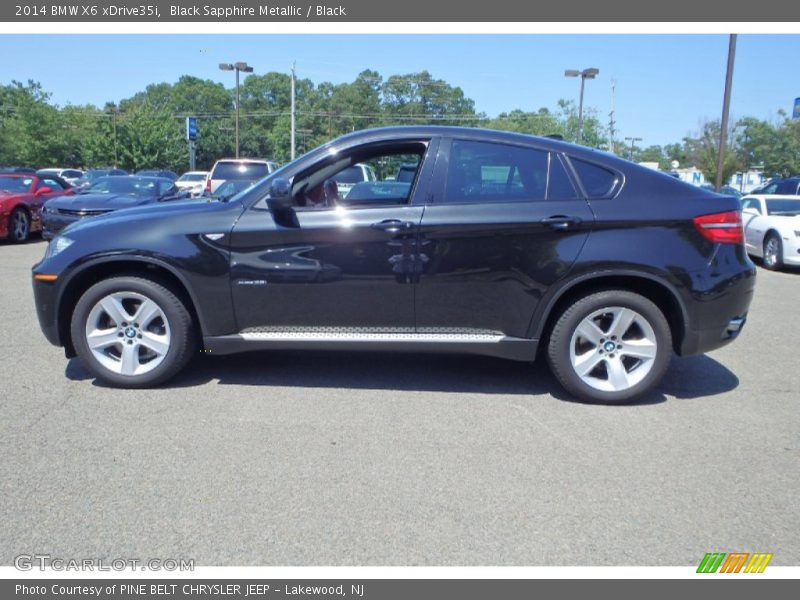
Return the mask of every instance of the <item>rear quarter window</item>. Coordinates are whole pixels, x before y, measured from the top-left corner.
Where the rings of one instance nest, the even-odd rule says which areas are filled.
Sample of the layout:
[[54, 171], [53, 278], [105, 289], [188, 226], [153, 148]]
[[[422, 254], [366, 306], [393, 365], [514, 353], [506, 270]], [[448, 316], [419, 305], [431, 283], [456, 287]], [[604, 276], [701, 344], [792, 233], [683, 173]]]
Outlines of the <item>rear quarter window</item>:
[[570, 158], [572, 164], [578, 177], [582, 183], [588, 197], [595, 198], [608, 197], [614, 190], [618, 183], [619, 179], [617, 175], [610, 170], [595, 164], [578, 159]]

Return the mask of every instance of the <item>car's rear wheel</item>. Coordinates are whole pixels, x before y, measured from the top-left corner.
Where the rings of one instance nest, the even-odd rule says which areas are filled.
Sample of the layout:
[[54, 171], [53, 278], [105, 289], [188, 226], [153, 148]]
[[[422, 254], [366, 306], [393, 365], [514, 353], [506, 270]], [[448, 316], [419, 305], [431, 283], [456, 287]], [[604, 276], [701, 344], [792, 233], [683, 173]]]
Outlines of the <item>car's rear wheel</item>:
[[101, 380], [116, 387], [138, 388], [158, 385], [172, 377], [183, 368], [190, 358], [195, 345], [191, 317], [186, 307], [176, 294], [162, 284], [152, 280], [138, 277], [118, 277], [99, 282], [86, 291], [76, 305], [71, 322], [72, 341], [79, 356], [90, 371]]
[[606, 290], [583, 297], [569, 306], [561, 313], [552, 330], [548, 346], [548, 361], [554, 374], [563, 387], [578, 399], [599, 403], [624, 403], [634, 401], [655, 387], [666, 372], [672, 354], [672, 339], [669, 325], [663, 313], [652, 301], [638, 294], [624, 290]]
[[9, 216], [8, 229], [8, 238], [13, 242], [18, 243], [22, 243], [28, 240], [30, 235], [30, 217], [27, 211], [21, 207], [16, 207]]
[[767, 235], [764, 241], [763, 250], [763, 263], [764, 267], [770, 270], [779, 270], [783, 265], [783, 254], [782, 241], [779, 235], [773, 232]]

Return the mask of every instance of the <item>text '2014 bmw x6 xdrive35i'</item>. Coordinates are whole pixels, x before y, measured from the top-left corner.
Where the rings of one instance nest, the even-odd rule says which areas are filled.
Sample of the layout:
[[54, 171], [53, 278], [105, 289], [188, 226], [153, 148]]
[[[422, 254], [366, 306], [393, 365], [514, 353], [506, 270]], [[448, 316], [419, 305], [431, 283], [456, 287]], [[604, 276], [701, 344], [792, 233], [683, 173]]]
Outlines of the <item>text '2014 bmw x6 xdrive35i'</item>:
[[[120, 387], [147, 387], [168, 381], [200, 348], [211, 355], [265, 349], [327, 349], [472, 353], [532, 362], [540, 349], [562, 386], [580, 400], [627, 403], [650, 391], [664, 375], [673, 351], [684, 356], [711, 350], [735, 339], [745, 322], [755, 283], [755, 269], [744, 251], [739, 203], [610, 155], [555, 140], [488, 130], [424, 126], [375, 129], [350, 134], [311, 151], [225, 202], [170, 204], [124, 210], [78, 222], [51, 241], [43, 260], [32, 269], [38, 319], [48, 340], [80, 358], [99, 380]], [[339, 190], [336, 175], [356, 164], [370, 165], [377, 180]], [[403, 182], [394, 178], [400, 167], [415, 172]]]

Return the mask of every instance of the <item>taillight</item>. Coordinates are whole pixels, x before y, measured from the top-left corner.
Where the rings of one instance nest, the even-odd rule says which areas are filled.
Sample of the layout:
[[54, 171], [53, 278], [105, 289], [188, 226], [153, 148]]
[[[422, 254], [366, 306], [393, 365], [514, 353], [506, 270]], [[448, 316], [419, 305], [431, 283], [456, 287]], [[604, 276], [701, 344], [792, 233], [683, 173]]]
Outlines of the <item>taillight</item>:
[[743, 244], [743, 230], [741, 212], [737, 210], [723, 212], [700, 216], [693, 219], [694, 224], [697, 229], [705, 238], [714, 243], [722, 243]]
[[207, 179], [206, 180], [205, 191], [209, 193], [212, 191], [211, 188], [211, 179], [209, 178]]

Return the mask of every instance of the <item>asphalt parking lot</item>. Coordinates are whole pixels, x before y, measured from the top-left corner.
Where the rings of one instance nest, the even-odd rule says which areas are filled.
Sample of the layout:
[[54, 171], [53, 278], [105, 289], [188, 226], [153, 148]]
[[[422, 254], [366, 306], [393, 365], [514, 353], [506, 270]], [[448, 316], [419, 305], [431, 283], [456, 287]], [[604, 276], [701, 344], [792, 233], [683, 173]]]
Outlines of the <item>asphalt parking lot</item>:
[[269, 352], [216, 358], [199, 356], [170, 387], [145, 392], [114, 390], [95, 384], [77, 359], [67, 361], [38, 331], [30, 283], [30, 266], [42, 256], [46, 245], [36, 241], [20, 246], [0, 244], [0, 392], [3, 408], [0, 412], [0, 564], [11, 564], [17, 554], [45, 553], [59, 557], [192, 558], [200, 565], [694, 565], [709, 551], [773, 552], [773, 565], [800, 564], [800, 373], [798, 355], [800, 273], [773, 273], [760, 269], [756, 296], [746, 328], [736, 343], [705, 356], [674, 360], [659, 392], [644, 404], [615, 408], [567, 402], [545, 367], [479, 357]]

